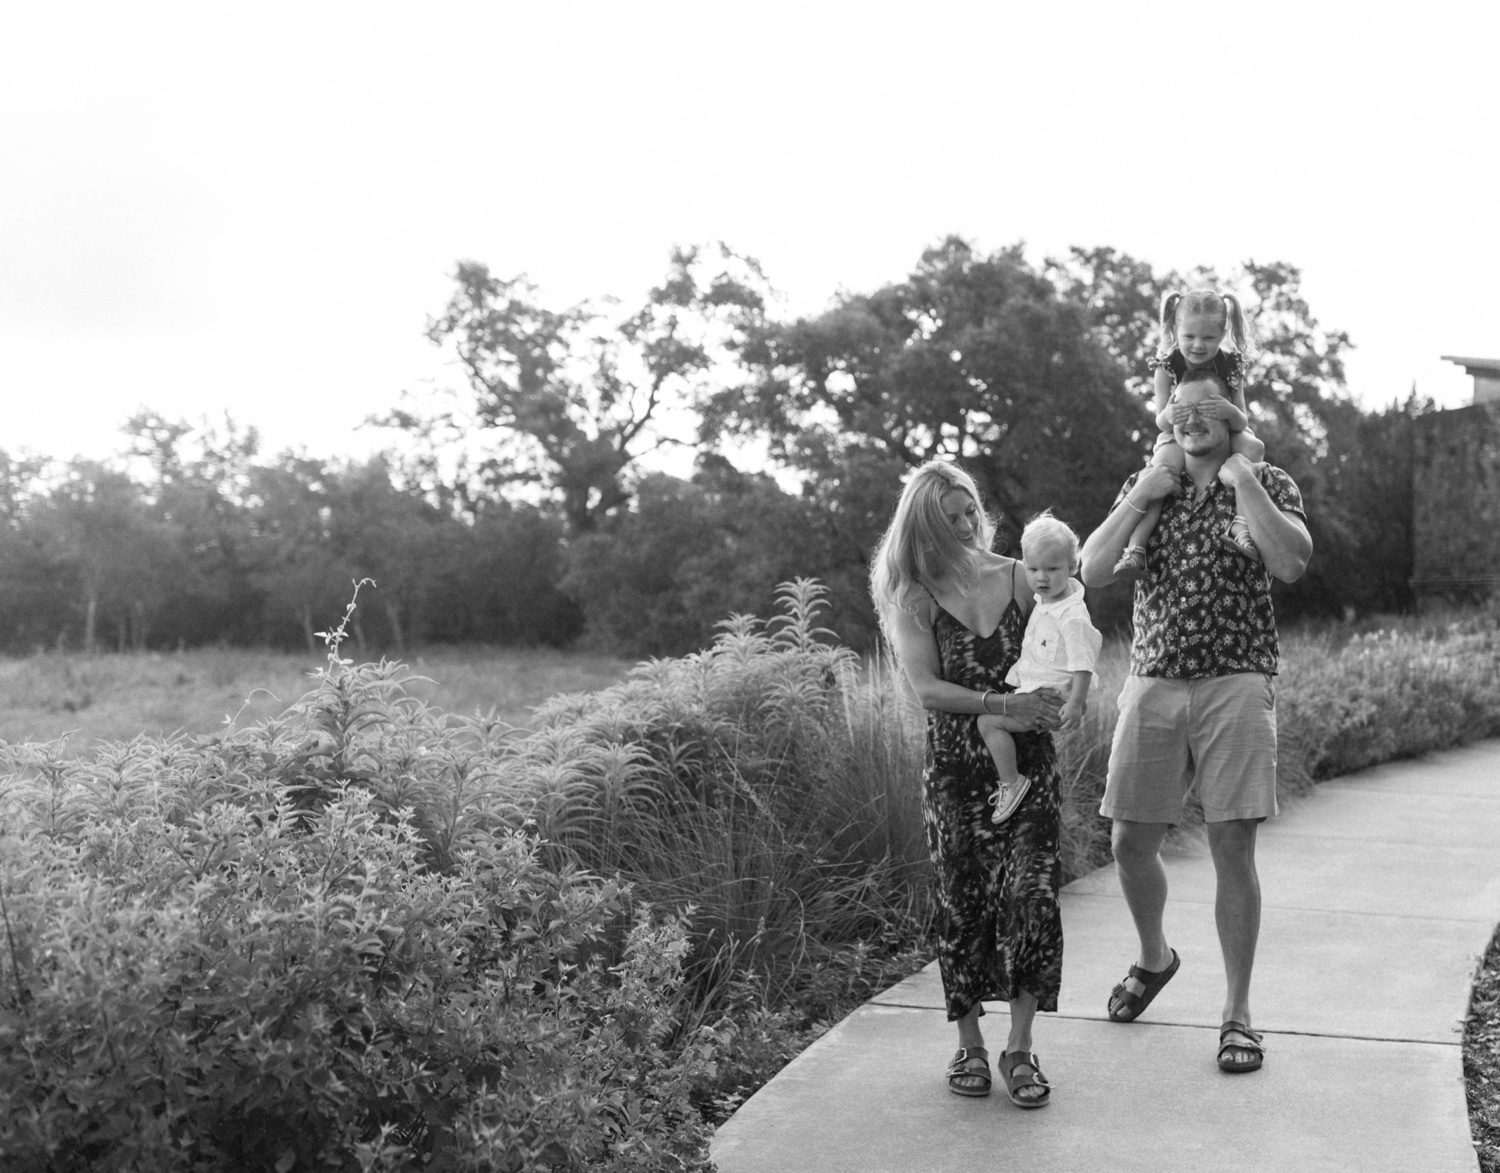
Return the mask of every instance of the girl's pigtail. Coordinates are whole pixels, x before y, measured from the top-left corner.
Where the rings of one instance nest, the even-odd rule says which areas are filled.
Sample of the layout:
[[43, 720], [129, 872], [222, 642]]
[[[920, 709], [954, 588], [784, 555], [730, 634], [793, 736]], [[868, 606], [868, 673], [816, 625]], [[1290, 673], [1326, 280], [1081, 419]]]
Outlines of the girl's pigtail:
[[1249, 329], [1246, 316], [1238, 299], [1231, 293], [1222, 294], [1226, 307], [1226, 316], [1230, 336], [1241, 355], [1249, 359], [1254, 348], [1254, 342]]
[[1165, 358], [1177, 347], [1176, 324], [1176, 313], [1182, 297], [1180, 292], [1173, 291], [1166, 294], [1163, 299], [1160, 312], [1161, 338], [1158, 348], [1158, 358]]

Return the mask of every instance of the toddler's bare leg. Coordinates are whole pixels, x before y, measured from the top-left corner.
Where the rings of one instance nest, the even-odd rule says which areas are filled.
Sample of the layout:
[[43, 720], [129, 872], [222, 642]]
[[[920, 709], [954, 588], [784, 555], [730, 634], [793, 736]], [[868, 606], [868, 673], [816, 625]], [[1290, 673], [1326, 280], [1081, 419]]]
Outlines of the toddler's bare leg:
[[1017, 808], [1029, 788], [1029, 778], [1019, 775], [1015, 742], [1011, 732], [1026, 731], [1027, 724], [1018, 720], [986, 713], [977, 718], [978, 729], [996, 765], [999, 781], [997, 790], [991, 801], [995, 809], [991, 820], [997, 824], [1005, 821]]
[[1014, 780], [1018, 772], [1015, 742], [1006, 724], [1007, 718], [998, 715], [984, 714], [977, 718], [979, 731], [996, 765], [1002, 784]]

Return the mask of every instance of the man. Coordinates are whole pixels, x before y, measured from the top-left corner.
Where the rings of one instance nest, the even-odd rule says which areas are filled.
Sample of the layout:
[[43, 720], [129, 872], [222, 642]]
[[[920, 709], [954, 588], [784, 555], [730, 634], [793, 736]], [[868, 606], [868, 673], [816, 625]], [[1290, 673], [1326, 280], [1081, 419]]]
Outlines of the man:
[[[1221, 405], [1230, 393], [1219, 375], [1191, 371], [1177, 389], [1174, 435], [1186, 462], [1182, 472], [1154, 464], [1129, 478], [1105, 522], [1089, 537], [1082, 551], [1082, 578], [1089, 587], [1107, 586], [1135, 523], [1152, 501], [1165, 498], [1161, 519], [1150, 540], [1147, 572], [1135, 585], [1131, 674], [1122, 690], [1101, 814], [1113, 819], [1112, 846], [1125, 898], [1139, 937], [1140, 956], [1107, 1003], [1111, 1020], [1134, 1021], [1176, 971], [1180, 960], [1163, 935], [1167, 882], [1159, 850], [1168, 829], [1180, 821], [1185, 795], [1195, 784], [1203, 805], [1216, 880], [1216, 923], [1228, 979], [1217, 1064], [1226, 1072], [1256, 1071], [1264, 1059], [1261, 1037], [1251, 1029], [1249, 990], [1260, 919], [1260, 894], [1254, 856], [1257, 825], [1276, 811], [1274, 681], [1280, 655], [1270, 595], [1270, 577], [1293, 582], [1304, 572], [1312, 551], [1299, 490], [1283, 471], [1233, 455]], [[1227, 536], [1236, 517], [1243, 518], [1258, 551], [1257, 560]]]

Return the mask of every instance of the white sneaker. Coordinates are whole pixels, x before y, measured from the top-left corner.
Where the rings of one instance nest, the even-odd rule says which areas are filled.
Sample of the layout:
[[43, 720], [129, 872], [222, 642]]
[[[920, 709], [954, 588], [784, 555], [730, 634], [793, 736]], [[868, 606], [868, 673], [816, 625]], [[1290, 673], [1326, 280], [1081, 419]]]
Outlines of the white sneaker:
[[988, 801], [995, 808], [992, 815], [992, 822], [996, 824], [1004, 823], [1016, 810], [1028, 792], [1031, 780], [1025, 775], [1018, 775], [1016, 779], [1008, 785], [1002, 782]]

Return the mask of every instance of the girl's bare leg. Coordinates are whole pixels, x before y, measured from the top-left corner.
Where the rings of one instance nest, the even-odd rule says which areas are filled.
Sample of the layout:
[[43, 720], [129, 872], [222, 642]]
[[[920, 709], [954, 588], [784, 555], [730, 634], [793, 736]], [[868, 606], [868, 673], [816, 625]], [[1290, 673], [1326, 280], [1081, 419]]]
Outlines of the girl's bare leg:
[[[1147, 569], [1147, 549], [1149, 538], [1159, 521], [1163, 505], [1162, 501], [1153, 501], [1140, 518], [1133, 531], [1126, 547], [1113, 569], [1114, 577], [1126, 581], [1133, 581], [1144, 576]], [[1183, 457], [1180, 447], [1174, 442], [1159, 444], [1151, 464], [1175, 468], [1180, 471], [1183, 466]]]
[[[1236, 514], [1222, 537], [1223, 542], [1239, 553], [1255, 561], [1260, 561], [1259, 553], [1246, 521], [1242, 516]], [[1233, 435], [1231, 439], [1231, 451], [1242, 456], [1253, 464], [1262, 463], [1265, 451], [1265, 445], [1248, 428]]]

